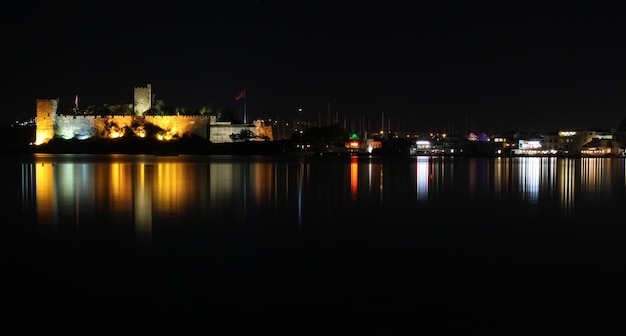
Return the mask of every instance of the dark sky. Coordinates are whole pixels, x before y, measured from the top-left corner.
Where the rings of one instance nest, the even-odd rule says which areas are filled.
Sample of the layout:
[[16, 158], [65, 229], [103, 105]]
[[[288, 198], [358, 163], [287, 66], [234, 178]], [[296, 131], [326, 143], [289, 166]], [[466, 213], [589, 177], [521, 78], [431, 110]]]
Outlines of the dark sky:
[[37, 98], [61, 98], [61, 109], [71, 108], [75, 94], [79, 94], [81, 107], [133, 100], [133, 88], [151, 83], [156, 97], [171, 106], [196, 108], [206, 105], [243, 110], [243, 102], [234, 98], [245, 87], [248, 117], [298, 117], [298, 107], [303, 107], [301, 118], [312, 123], [326, 123], [329, 113], [343, 125], [360, 124], [379, 130], [382, 120], [401, 130], [463, 132], [468, 130], [491, 132], [503, 130], [553, 130], [567, 128], [615, 128], [626, 115], [626, 88], [624, 46], [624, 21], [620, 10], [593, 4], [573, 8], [571, 2], [514, 5], [493, 1], [456, 1], [382, 2], [354, 2], [351, 6], [322, 1], [283, 2], [277, 1], [220, 1], [200, 2], [176, 1], [137, 4], [133, 1], [20, 3], [12, 10], [5, 10], [2, 15], [4, 105], [0, 122], [7, 123], [34, 117]]

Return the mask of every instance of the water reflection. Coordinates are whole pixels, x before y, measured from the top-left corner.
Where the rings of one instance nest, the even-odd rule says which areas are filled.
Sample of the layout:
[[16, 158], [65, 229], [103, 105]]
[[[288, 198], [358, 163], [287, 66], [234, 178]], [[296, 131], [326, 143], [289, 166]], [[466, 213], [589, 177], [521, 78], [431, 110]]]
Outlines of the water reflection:
[[416, 195], [418, 201], [423, 202], [428, 200], [428, 194], [430, 175], [430, 170], [431, 166], [429, 162], [430, 157], [417, 157], [416, 170]]
[[[565, 218], [575, 211], [575, 199], [586, 205], [599, 200], [613, 200], [616, 193], [623, 198], [626, 186], [624, 183], [624, 162], [618, 159], [578, 158], [537, 158], [537, 157], [499, 158], [419, 157], [395, 161], [357, 156], [347, 159], [292, 160], [265, 158], [238, 159], [238, 160], [186, 157], [165, 158], [106, 156], [106, 159], [86, 159], [82, 157], [39, 156], [19, 163], [19, 203], [23, 213], [36, 213], [37, 224], [43, 233], [70, 229], [79, 236], [89, 226], [132, 226], [138, 246], [150, 247], [156, 229], [167, 230], [186, 226], [244, 228], [251, 225], [277, 225], [283, 222], [300, 229], [328, 219], [391, 215], [401, 217], [414, 210], [413, 205], [427, 212], [444, 209], [452, 205], [470, 212], [476, 204], [497, 207], [497, 204], [515, 203], [533, 207], [539, 204], [557, 204], [557, 210]], [[625, 185], [616, 191], [615, 185]]]
[[145, 182], [151, 180], [152, 177], [150, 173], [146, 171], [146, 166], [143, 162], [137, 165], [137, 169], [134, 189], [135, 193], [134, 201], [135, 207], [135, 215], [134, 219], [135, 223], [137, 242], [138, 246], [148, 248], [152, 246], [152, 193], [151, 184]]
[[570, 159], [565, 159], [558, 162], [557, 166], [558, 178], [557, 176], [558, 197], [562, 212], [568, 217], [572, 212], [574, 203], [575, 185], [576, 176], [575, 161]]
[[542, 170], [547, 164], [546, 162], [542, 162], [545, 158], [532, 157], [528, 158], [525, 157], [520, 159], [519, 166], [518, 164], [516, 172], [518, 175], [519, 187], [520, 193], [523, 199], [531, 203], [536, 203], [538, 200], [540, 185], [542, 174]]
[[359, 180], [358, 177], [358, 169], [359, 171], [358, 162], [358, 157], [354, 156], [352, 156], [350, 162], [350, 182], [351, 198], [353, 201], [357, 201], [358, 185]]

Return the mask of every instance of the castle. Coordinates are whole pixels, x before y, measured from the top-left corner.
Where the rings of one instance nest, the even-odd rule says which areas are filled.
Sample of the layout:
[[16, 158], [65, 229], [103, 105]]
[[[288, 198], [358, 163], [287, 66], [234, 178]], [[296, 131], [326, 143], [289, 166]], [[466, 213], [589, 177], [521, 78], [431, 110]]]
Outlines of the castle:
[[215, 116], [193, 115], [144, 115], [152, 106], [152, 88], [149, 83], [146, 87], [135, 87], [134, 92], [134, 102], [131, 107], [133, 111], [132, 115], [126, 114], [98, 115], [64, 114], [58, 113], [59, 99], [37, 99], [36, 110], [36, 145], [43, 144], [55, 138], [70, 139], [86, 139], [94, 137], [107, 138], [115, 138], [123, 136], [128, 132], [133, 132], [136, 136], [143, 137], [147, 136], [146, 127], [149, 123], [161, 129], [156, 135], [159, 140], [168, 140], [193, 135], [202, 137], [213, 143], [234, 142], [237, 134], [245, 132], [253, 136], [247, 140], [273, 140], [273, 134], [271, 126], [266, 126], [262, 120], [255, 120], [250, 124], [233, 124], [229, 122], [218, 122]]

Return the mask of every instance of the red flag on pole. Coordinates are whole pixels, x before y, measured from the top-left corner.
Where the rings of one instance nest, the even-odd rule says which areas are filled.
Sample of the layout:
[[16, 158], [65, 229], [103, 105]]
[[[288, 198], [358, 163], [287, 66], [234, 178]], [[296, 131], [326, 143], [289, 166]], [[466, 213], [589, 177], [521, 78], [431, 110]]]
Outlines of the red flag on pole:
[[239, 99], [245, 98], [245, 89], [244, 89], [234, 98], [237, 100], [241, 100]]

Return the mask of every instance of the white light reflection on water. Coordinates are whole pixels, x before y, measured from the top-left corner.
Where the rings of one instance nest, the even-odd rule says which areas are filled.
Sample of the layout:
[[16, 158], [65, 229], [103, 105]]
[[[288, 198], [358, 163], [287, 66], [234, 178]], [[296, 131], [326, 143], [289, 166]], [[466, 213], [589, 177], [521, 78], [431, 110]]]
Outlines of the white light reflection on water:
[[510, 200], [516, 203], [549, 207], [552, 202], [565, 217], [573, 213], [576, 199], [586, 205], [609, 199], [617, 192], [623, 194], [624, 190], [615, 190], [614, 184], [624, 180], [624, 159], [515, 157], [479, 158], [418, 157], [408, 160], [394, 160], [355, 158], [289, 162], [272, 159], [239, 161], [204, 159], [136, 157], [128, 158], [114, 156], [90, 160], [42, 156], [19, 164], [19, 188], [21, 212], [36, 214], [38, 226], [42, 232], [56, 232], [61, 225], [79, 234], [84, 227], [102, 222], [108, 225], [133, 225], [138, 244], [149, 247], [157, 227], [168, 228], [192, 225], [215, 226], [244, 226], [255, 220], [264, 223], [292, 218], [294, 228], [338, 215], [345, 210], [361, 216], [363, 211], [374, 216], [382, 216], [391, 211], [405, 210], [400, 203], [408, 203], [445, 208], [445, 204], [466, 204], [471, 212], [473, 204], [488, 206]]
[[429, 187], [430, 173], [430, 156], [418, 156], [416, 160], [417, 161], [416, 166], [415, 176], [416, 182], [416, 192], [417, 200], [423, 202], [428, 200]]
[[539, 191], [541, 172], [542, 167], [541, 162], [542, 158], [536, 157], [525, 157], [520, 159], [520, 163], [517, 170], [519, 178], [520, 193], [523, 199], [531, 203], [536, 203], [539, 198]]
[[[8, 307], [19, 307], [22, 321], [48, 314], [52, 306], [68, 318], [55, 324], [58, 313], [42, 325], [91, 324], [94, 309], [106, 319], [115, 310], [134, 319], [137, 312], [143, 312], [141, 323], [155, 323], [154, 315], [171, 323], [173, 328], [188, 320], [187, 314], [208, 303], [210, 307], [194, 315], [205, 317], [232, 303], [233, 316], [241, 316], [242, 307], [256, 313], [266, 309], [272, 300], [282, 307], [276, 316], [290, 310], [316, 313], [334, 305], [339, 313], [356, 307], [344, 298], [358, 298], [367, 293], [357, 304], [361, 308], [392, 300], [368, 315], [404, 311], [449, 316], [450, 299], [461, 307], [453, 319], [476, 308], [503, 307], [516, 314], [520, 301], [524, 315], [539, 303], [547, 302], [546, 309], [532, 316], [553, 320], [555, 310], [565, 310], [567, 324], [605, 306], [597, 321], [613, 313], [618, 324], [623, 313], [613, 311], [625, 278], [622, 257], [625, 228], [618, 219], [626, 202], [625, 159], [547, 158], [459, 158], [445, 157], [361, 159], [211, 158], [102, 157], [88, 159], [51, 156], [19, 159], [0, 165], [6, 177], [2, 212], [18, 217], [3, 220], [4, 265], [9, 275]], [[147, 249], [136, 254], [124, 247]], [[411, 309], [426, 298], [422, 309]], [[433, 331], [448, 320], [440, 319]], [[445, 308], [432, 314], [433, 307]], [[171, 320], [172, 311], [181, 313]]]

